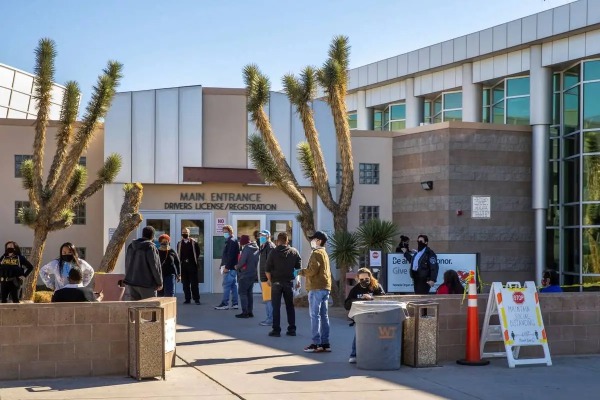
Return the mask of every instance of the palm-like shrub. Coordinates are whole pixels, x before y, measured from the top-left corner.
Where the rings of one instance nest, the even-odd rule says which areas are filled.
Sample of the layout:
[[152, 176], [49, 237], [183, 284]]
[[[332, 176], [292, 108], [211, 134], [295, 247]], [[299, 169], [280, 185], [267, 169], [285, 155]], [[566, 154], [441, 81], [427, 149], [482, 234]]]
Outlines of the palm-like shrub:
[[371, 219], [358, 228], [357, 234], [362, 250], [366, 252], [371, 249], [379, 249], [386, 253], [390, 253], [394, 247], [394, 237], [398, 235], [398, 228], [390, 221], [384, 221], [377, 219]]
[[346, 231], [339, 231], [334, 233], [332, 237], [329, 238], [330, 246], [329, 244], [330, 249], [329, 256], [336, 264], [336, 268], [341, 270], [344, 273], [350, 271], [358, 262], [360, 255], [362, 254], [359, 240], [357, 234]]

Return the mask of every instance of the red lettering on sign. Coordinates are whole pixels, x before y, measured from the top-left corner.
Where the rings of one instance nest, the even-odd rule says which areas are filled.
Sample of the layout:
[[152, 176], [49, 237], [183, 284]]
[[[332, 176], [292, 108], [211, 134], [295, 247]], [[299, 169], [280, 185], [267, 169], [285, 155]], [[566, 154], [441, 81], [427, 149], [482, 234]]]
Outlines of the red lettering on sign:
[[524, 302], [525, 298], [524, 294], [521, 292], [515, 292], [513, 295], [513, 301], [518, 304], [522, 304]]

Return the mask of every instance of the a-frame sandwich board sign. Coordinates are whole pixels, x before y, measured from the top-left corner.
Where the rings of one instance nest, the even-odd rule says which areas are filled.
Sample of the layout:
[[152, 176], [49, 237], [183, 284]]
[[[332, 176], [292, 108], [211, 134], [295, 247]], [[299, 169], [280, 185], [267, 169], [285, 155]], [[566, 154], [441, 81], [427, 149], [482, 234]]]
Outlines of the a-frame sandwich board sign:
[[[517, 365], [542, 364], [552, 365], [548, 343], [541, 312], [537, 290], [534, 282], [528, 280], [522, 288], [519, 282], [508, 282], [504, 288], [501, 282], [494, 282], [489, 294], [480, 343], [480, 352], [481, 358], [500, 357], [507, 357], [509, 367], [513, 368]], [[519, 358], [519, 349], [526, 346], [542, 346], [544, 358]], [[504, 342], [505, 352], [485, 352], [484, 349], [487, 342]], [[498, 314], [500, 325], [490, 325], [490, 318]]]

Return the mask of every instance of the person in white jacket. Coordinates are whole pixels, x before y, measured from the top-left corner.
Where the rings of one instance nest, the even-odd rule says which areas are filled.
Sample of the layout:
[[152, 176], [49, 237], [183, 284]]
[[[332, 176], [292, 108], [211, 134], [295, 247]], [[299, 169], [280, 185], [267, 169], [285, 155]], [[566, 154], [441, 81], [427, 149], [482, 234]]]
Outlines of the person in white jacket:
[[71, 242], [67, 242], [61, 245], [59, 258], [52, 261], [42, 267], [40, 272], [40, 276], [45, 285], [49, 288], [55, 291], [63, 288], [69, 284], [69, 273], [72, 267], [76, 266], [81, 269], [83, 278], [82, 283], [84, 287], [89, 285], [94, 275], [94, 269], [84, 260], [79, 258], [75, 247]]

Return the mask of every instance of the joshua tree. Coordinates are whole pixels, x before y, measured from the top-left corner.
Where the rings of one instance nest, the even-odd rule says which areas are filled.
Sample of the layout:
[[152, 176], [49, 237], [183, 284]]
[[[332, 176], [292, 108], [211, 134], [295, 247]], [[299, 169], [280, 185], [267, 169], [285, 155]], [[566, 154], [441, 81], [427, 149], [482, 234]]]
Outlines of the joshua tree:
[[[347, 214], [350, 206], [354, 188], [353, 173], [353, 159], [345, 98], [348, 80], [349, 50], [348, 37], [338, 36], [333, 39], [328, 54], [328, 58], [321, 68], [306, 67], [298, 78], [290, 74], [283, 77], [284, 90], [301, 118], [307, 141], [298, 145], [298, 156], [306, 177], [310, 179], [320, 198], [333, 215], [335, 231], [347, 231]], [[249, 141], [250, 156], [262, 177], [267, 181], [273, 183], [291, 198], [298, 207], [300, 214], [299, 220], [305, 235], [313, 234], [314, 228], [313, 213], [273, 133], [269, 119], [263, 108], [268, 103], [270, 86], [269, 79], [261, 73], [256, 65], [249, 65], [243, 70], [248, 94], [248, 109], [260, 135], [253, 135]], [[311, 103], [315, 96], [317, 83], [325, 90], [325, 100], [331, 108], [342, 165], [342, 178], [339, 199], [335, 201], [331, 192], [323, 155], [315, 125]]]
[[28, 280], [24, 289], [24, 298], [31, 299], [34, 293], [46, 240], [50, 232], [67, 228], [71, 225], [74, 215], [73, 209], [85, 203], [87, 199], [101, 189], [104, 185], [113, 181], [121, 167], [121, 157], [116, 154], [109, 155], [94, 181], [86, 188], [87, 170], [78, 164], [80, 157], [87, 148], [109, 107], [121, 78], [122, 64], [110, 60], [99, 77], [82, 121], [75, 122], [79, 111], [80, 88], [74, 80], [67, 83], [61, 110], [60, 123], [56, 136], [57, 149], [46, 182], [43, 182], [43, 165], [50, 105], [52, 83], [54, 79], [55, 43], [49, 39], [41, 39], [36, 50], [35, 83], [35, 97], [38, 107], [33, 148], [33, 158], [23, 163], [21, 170], [23, 177], [23, 185], [29, 196], [29, 206], [19, 210], [20, 221], [34, 230], [34, 239], [31, 257], [31, 261], [35, 268]]

